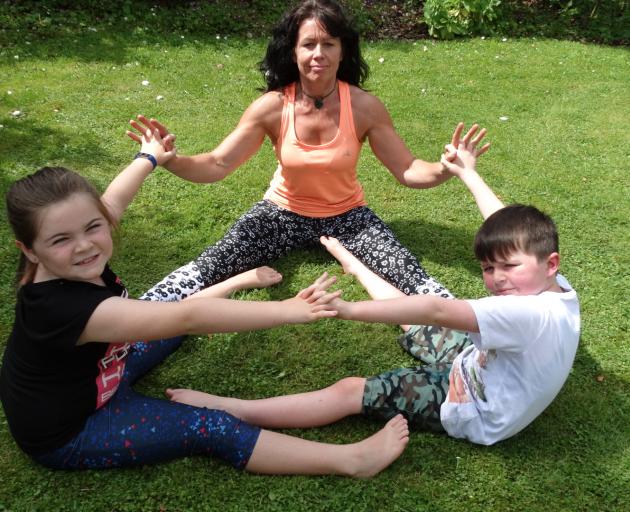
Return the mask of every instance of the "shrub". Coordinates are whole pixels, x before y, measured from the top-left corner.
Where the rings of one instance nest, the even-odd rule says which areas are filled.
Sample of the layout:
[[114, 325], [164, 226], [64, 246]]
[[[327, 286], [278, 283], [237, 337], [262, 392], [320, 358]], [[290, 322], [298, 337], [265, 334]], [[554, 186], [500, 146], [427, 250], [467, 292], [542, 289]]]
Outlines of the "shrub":
[[500, 0], [426, 0], [424, 7], [424, 19], [428, 26], [429, 35], [443, 39], [449, 39], [455, 36], [466, 36], [491, 33], [494, 27], [494, 23], [497, 19], [497, 9], [500, 4]]
[[509, 30], [521, 34], [534, 34], [550, 37], [558, 37], [574, 39], [583, 39], [616, 44], [627, 44], [630, 39], [630, 1], [626, 0], [503, 0], [504, 23], [509, 26]]

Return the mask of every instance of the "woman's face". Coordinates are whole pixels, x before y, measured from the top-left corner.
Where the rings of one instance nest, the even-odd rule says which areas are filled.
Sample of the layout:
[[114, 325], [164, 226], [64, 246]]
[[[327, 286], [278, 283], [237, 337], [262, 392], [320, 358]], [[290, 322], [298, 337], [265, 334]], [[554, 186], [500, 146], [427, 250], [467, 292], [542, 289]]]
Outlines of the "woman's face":
[[316, 19], [308, 19], [301, 22], [294, 51], [294, 56], [301, 78], [311, 81], [326, 81], [336, 78], [339, 65], [342, 59], [342, 47], [340, 39], [329, 35]]

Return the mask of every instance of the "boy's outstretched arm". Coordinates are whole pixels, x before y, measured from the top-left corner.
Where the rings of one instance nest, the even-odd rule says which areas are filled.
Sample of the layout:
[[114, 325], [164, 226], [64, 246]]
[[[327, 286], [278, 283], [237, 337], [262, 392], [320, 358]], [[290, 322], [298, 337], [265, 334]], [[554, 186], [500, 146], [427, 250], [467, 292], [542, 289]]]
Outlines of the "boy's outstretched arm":
[[394, 299], [352, 302], [348, 302], [335, 297], [330, 303], [331, 307], [338, 312], [338, 319], [406, 325], [432, 325], [450, 328], [470, 332], [479, 332], [479, 327], [472, 307], [466, 300], [449, 299], [428, 295], [414, 295]]
[[[146, 177], [154, 170], [153, 162], [147, 158], [136, 158], [122, 171], [114, 178], [102, 196], [102, 201], [108, 209], [113, 219], [117, 223], [139, 190]], [[159, 132], [148, 130], [143, 136], [140, 152], [152, 156], [158, 165], [164, 165], [176, 152], [174, 146], [169, 152], [164, 149]]]
[[486, 151], [490, 146], [488, 142], [478, 149], [478, 145], [486, 134], [486, 128], [479, 130], [479, 125], [475, 124], [470, 128], [463, 138], [459, 138], [464, 128], [464, 123], [459, 123], [455, 132], [452, 144], [446, 146], [445, 150], [450, 154], [456, 152], [455, 158], [450, 162], [444, 154], [441, 161], [448, 171], [459, 178], [465, 184], [472, 194], [479, 208], [484, 220], [498, 210], [504, 207], [504, 205], [476, 171], [476, 163], [477, 157]]

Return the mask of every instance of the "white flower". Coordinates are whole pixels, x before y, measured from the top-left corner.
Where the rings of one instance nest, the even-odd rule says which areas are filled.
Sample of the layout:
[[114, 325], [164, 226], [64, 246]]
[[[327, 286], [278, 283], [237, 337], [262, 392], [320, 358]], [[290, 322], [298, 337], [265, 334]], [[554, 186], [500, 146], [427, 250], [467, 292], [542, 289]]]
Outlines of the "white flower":
[[0, 129], [4, 128], [4, 125], [0, 124]]
[[500, 119], [498, 120], [503, 121], [507, 121], [509, 118], [506, 116], [502, 116], [498, 118]]
[[159, 95], [157, 97], [156, 95], [156, 100], [159, 101], [165, 98], [163, 97], [165, 96]]
[[220, 35], [216, 35], [216, 39], [219, 40], [221, 39], [221, 36]]
[[481, 40], [485, 40], [485, 36], [481, 36]]
[[502, 37], [502, 42], [506, 42], [508, 40], [505, 36], [503, 39]]
[[382, 57], [378, 59], [379, 64], [380, 63], [383, 63], [385, 59]]
[[8, 95], [12, 95], [13, 93], [13, 91], [9, 90], [7, 92]]
[[425, 45], [424, 44], [423, 49], [424, 52], [428, 51], [428, 47]]
[[14, 55], [14, 59], [18, 60], [20, 58], [19, 55]]
[[151, 83], [147, 80], [144, 80], [141, 82], [143, 86], [147, 86]]
[[14, 117], [18, 117], [22, 115], [22, 112], [19, 110], [13, 110], [10, 115]]

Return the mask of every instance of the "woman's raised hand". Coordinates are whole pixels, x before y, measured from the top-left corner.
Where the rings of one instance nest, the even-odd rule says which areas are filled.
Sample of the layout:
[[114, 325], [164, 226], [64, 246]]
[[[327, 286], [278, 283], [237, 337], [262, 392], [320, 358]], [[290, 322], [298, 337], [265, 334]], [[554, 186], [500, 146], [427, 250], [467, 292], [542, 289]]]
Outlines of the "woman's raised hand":
[[127, 130], [126, 133], [131, 139], [141, 144], [143, 135], [149, 130], [154, 133], [158, 133], [161, 138], [161, 142], [167, 152], [174, 151], [176, 136], [169, 131], [167, 127], [162, 124], [154, 118], [148, 119], [142, 115], [138, 115], [137, 120], [130, 120], [129, 123], [135, 131]]

